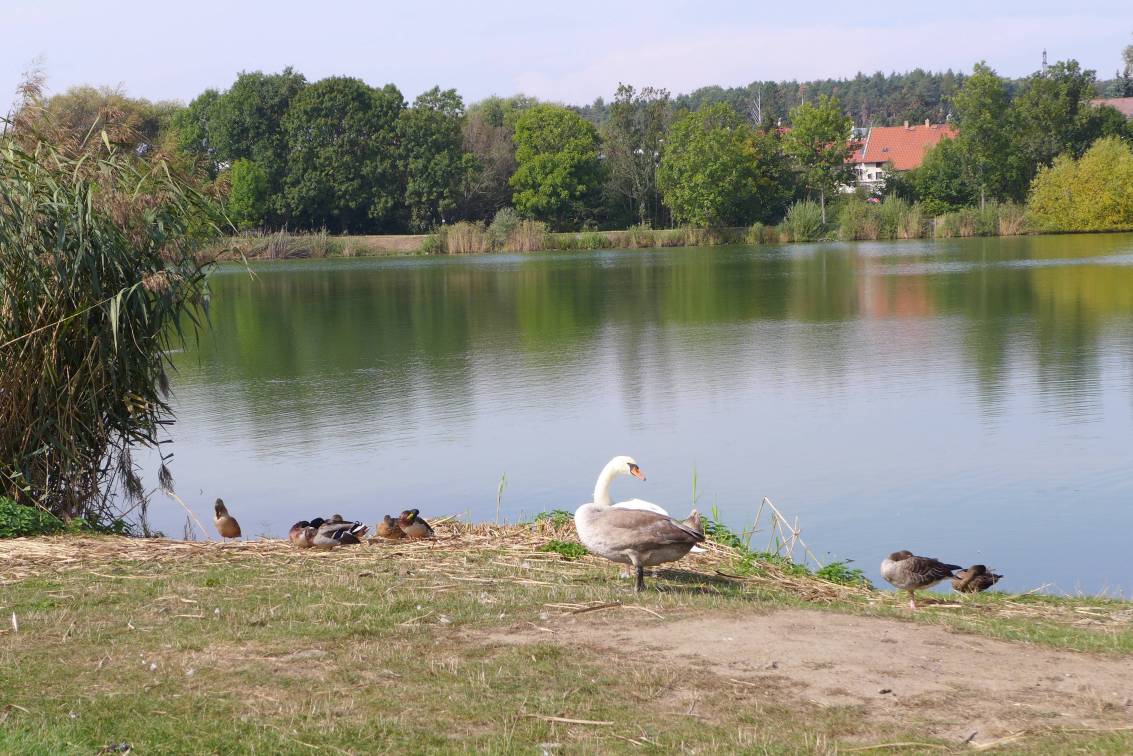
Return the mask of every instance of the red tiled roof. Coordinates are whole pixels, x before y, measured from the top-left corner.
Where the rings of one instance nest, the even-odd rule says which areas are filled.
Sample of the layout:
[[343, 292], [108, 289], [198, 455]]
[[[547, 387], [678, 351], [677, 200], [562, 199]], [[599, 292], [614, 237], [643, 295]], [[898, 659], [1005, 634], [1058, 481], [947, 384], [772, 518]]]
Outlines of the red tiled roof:
[[1128, 118], [1133, 118], [1133, 97], [1124, 97], [1120, 98], [1111, 98], [1091, 99], [1090, 104], [1094, 106], [1108, 106], [1116, 109]]
[[889, 127], [872, 127], [849, 161], [856, 163], [892, 163], [895, 170], [900, 171], [913, 170], [921, 165], [926, 150], [935, 145], [944, 137], [955, 138], [958, 132], [953, 126], [946, 124], [917, 125]]

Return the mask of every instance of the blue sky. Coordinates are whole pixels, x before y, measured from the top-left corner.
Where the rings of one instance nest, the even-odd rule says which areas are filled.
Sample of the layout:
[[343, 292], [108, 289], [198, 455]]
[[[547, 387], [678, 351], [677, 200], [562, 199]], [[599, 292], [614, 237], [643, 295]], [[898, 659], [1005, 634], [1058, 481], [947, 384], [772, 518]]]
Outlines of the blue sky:
[[290, 64], [313, 80], [332, 75], [355, 75], [376, 86], [393, 81], [409, 99], [435, 84], [457, 88], [468, 100], [520, 91], [546, 99], [582, 104], [612, 93], [619, 81], [668, 87], [676, 94], [707, 84], [742, 85], [754, 80], [853, 76], [858, 71], [902, 71], [914, 68], [966, 70], [983, 58], [1003, 75], [1020, 76], [1037, 69], [1045, 47], [1052, 61], [1073, 57], [1107, 79], [1119, 65], [1121, 48], [1133, 42], [1133, 2], [984, 0], [937, 3], [757, 2], [573, 0], [558, 3], [415, 0], [393, 3], [338, 0], [255, 2], [203, 0], [166, 6], [147, 0], [0, 0], [0, 113], [11, 99], [22, 72], [39, 58], [53, 93], [81, 83], [123, 87], [128, 94], [155, 99], [190, 99], [207, 87], [226, 88], [240, 70], [276, 71]]

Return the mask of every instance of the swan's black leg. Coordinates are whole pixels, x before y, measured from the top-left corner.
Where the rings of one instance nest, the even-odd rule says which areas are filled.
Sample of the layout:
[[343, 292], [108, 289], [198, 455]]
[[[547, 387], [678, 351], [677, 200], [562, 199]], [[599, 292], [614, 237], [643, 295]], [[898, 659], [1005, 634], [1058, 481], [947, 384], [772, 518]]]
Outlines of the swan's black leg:
[[645, 587], [644, 580], [644, 567], [641, 565], [636, 565], [636, 577], [635, 592], [639, 592], [643, 591]]

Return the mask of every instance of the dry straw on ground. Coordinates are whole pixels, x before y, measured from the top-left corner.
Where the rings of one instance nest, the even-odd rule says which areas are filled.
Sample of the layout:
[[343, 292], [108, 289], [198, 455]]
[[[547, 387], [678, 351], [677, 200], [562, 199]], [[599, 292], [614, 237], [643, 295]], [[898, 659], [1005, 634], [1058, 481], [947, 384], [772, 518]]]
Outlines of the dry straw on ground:
[[[597, 567], [609, 567], [607, 561], [590, 555], [573, 561], [557, 553], [538, 550], [553, 540], [576, 541], [572, 525], [555, 528], [548, 523], [527, 525], [468, 524], [441, 520], [434, 522], [438, 538], [426, 541], [382, 541], [332, 551], [296, 550], [284, 539], [262, 539], [226, 543], [99, 536], [62, 536], [0, 540], [0, 584], [16, 582], [34, 576], [78, 570], [96, 573], [113, 562], [120, 573], [112, 576], [130, 580], [129, 563], [161, 563], [190, 561], [199, 566], [252, 558], [269, 561], [316, 558], [344, 562], [373, 563], [375, 556], [412, 565], [415, 572], [447, 568], [446, 562], [459, 557], [465, 576], [478, 579], [478, 571], [498, 578], [499, 567], [525, 562], [533, 574], [543, 573], [558, 580], [590, 573]], [[707, 542], [704, 553], [691, 554], [660, 575], [709, 581], [743, 581], [783, 588], [811, 601], [830, 601], [871, 594], [867, 589], [834, 584], [807, 576], [788, 575], [775, 564], [765, 564], [758, 575], [734, 575], [731, 570], [740, 553], [729, 547]]]

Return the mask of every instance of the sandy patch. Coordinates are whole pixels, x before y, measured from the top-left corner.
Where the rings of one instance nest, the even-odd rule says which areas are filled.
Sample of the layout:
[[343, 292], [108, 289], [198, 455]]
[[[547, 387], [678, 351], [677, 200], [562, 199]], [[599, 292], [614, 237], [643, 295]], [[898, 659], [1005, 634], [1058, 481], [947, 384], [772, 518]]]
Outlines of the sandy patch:
[[632, 657], [635, 662], [711, 672], [720, 678], [749, 684], [755, 689], [775, 688], [782, 695], [824, 706], [863, 706], [871, 718], [922, 727], [925, 734], [963, 741], [976, 732], [975, 743], [1038, 727], [1097, 728], [1128, 725], [1133, 713], [1133, 659], [1102, 657], [982, 638], [920, 624], [807, 610], [784, 610], [742, 617], [731, 611], [663, 621], [624, 612], [553, 619], [545, 625], [554, 632], [534, 631], [492, 635], [494, 641], [509, 643], [552, 642], [585, 647], [596, 654]]

